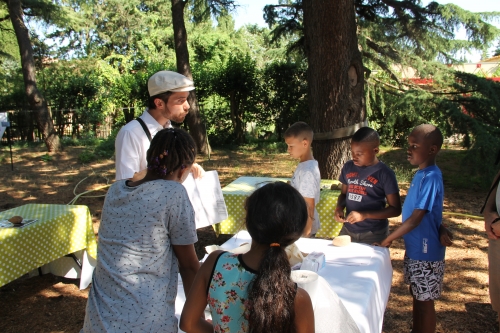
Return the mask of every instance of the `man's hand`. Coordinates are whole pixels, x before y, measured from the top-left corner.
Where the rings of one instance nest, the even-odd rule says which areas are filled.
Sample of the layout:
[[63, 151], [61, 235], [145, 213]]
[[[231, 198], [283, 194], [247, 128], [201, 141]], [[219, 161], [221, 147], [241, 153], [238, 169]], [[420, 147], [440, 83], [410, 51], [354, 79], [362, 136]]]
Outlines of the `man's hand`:
[[363, 221], [365, 218], [363, 214], [359, 212], [355, 211], [351, 211], [347, 217], [346, 218], [346, 222], [348, 222], [352, 224]]
[[453, 243], [453, 235], [450, 230], [443, 225], [441, 225], [439, 231], [440, 242], [442, 246], [451, 246]]
[[391, 246], [392, 245], [392, 241], [388, 241], [387, 238], [382, 241], [383, 242], [377, 243], [373, 243], [373, 245], [383, 247], [387, 247], [387, 248]]
[[196, 180], [196, 178], [203, 178], [205, 172], [203, 168], [198, 164], [197, 163], [193, 163], [191, 170], [192, 174], [193, 172], [193, 176]]
[[[487, 214], [485, 217], [485, 228], [487, 235], [489, 239], [493, 239], [495, 240], [500, 238], [500, 221], [493, 224], [492, 223], [495, 219], [499, 217], [498, 213], [493, 212], [495, 213]], [[493, 228], [493, 227], [495, 227], [495, 232]]]
[[500, 221], [497, 221], [491, 224], [491, 229], [494, 235], [498, 237], [496, 238], [500, 237]]
[[147, 169], [144, 169], [138, 172], [135, 172], [131, 180], [134, 182], [138, 181], [142, 179], [146, 176], [147, 172]]
[[340, 223], [344, 223], [345, 221], [344, 208], [337, 208], [335, 211], [335, 220]]

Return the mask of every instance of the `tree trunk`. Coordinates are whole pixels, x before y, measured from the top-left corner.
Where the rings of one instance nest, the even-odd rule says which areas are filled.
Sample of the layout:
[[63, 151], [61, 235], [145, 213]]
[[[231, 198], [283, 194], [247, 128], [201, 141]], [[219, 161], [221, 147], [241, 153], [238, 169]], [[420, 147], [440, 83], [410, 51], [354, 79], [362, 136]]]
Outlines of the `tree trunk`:
[[240, 109], [240, 98], [236, 91], [231, 91], [229, 95], [230, 103], [231, 119], [234, 131], [236, 143], [241, 144], [245, 143], [245, 131], [242, 112]]
[[[338, 0], [334, 1], [314, 0], [303, 1], [303, 8], [306, 48], [308, 60], [308, 74], [309, 104], [311, 115], [311, 125], [315, 133], [326, 133], [361, 122], [366, 117], [363, 100], [363, 89], [364, 81], [362, 61], [357, 41], [354, 0]], [[326, 140], [317, 140], [313, 141], [314, 156], [318, 161], [322, 178], [337, 179], [344, 163], [350, 159], [350, 137], [340, 139]]]
[[133, 120], [135, 119], [135, 107], [131, 106], [131, 107], [122, 108], [122, 109], [124, 116], [125, 122], [128, 123]]
[[[172, 10], [174, 37], [177, 71], [192, 80], [192, 75], [189, 60], [189, 54], [187, 46], [187, 35], [184, 20], [184, 8], [186, 4], [186, 1], [180, 0], [171, 0], [172, 6]], [[195, 91], [191, 91], [188, 98], [188, 102], [190, 106], [189, 114], [186, 116], [185, 121], [190, 133], [198, 147], [198, 151], [201, 153], [210, 153], [210, 147], [207, 139], [206, 128], [201, 120], [198, 102]]]
[[7, 2], [10, 17], [12, 22], [19, 46], [21, 57], [22, 70], [28, 102], [34, 113], [36, 118], [38, 127], [43, 136], [46, 145], [49, 152], [60, 150], [60, 140], [55, 131], [50, 113], [48, 109], [47, 104], [43, 96], [37, 88], [36, 79], [36, 74], [34, 58], [28, 30], [23, 21], [23, 13], [20, 0], [8, 0]]

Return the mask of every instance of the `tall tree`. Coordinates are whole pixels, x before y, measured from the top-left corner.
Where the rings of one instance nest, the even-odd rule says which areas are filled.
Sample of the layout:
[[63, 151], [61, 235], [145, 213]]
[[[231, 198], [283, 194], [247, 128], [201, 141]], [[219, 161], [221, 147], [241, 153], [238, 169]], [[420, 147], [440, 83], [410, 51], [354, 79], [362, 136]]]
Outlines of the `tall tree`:
[[[187, 43], [187, 34], [184, 21], [184, 10], [188, 0], [171, 0], [172, 6], [172, 12], [175, 48], [176, 55], [177, 71], [182, 74], [191, 79], [193, 78], [190, 65]], [[191, 107], [188, 115], [186, 118], [186, 123], [192, 136], [196, 143], [199, 151], [204, 153], [209, 152], [210, 148], [208, 144], [206, 129], [201, 120], [198, 102], [195, 91], [190, 93], [188, 101]], [[208, 14], [219, 15], [221, 11], [231, 9], [234, 5], [234, 0], [194, 0], [193, 6], [203, 8]], [[198, 12], [197, 16], [201, 15]]]
[[350, 127], [365, 120], [366, 116], [363, 104], [363, 93], [364, 77], [362, 59], [358, 47], [356, 32], [356, 24], [353, 0], [326, 1], [318, 0], [303, 1], [304, 21], [306, 44], [306, 52], [308, 59], [309, 106], [311, 111], [311, 124], [315, 131], [315, 139], [313, 144], [314, 154], [320, 163], [320, 171], [323, 178], [330, 178], [339, 175], [343, 164], [349, 159], [350, 140], [347, 136], [352, 134], [339, 135], [335, 134], [335, 129]]
[[[2, 0], [7, 3], [9, 14], [18, 42], [21, 58], [22, 69], [26, 93], [28, 102], [34, 113], [36, 118], [38, 127], [43, 136], [46, 146], [49, 151], [57, 151], [60, 147], [60, 141], [54, 128], [51, 116], [48, 109], [46, 100], [37, 87], [36, 72], [33, 50], [30, 39], [29, 32], [24, 21], [24, 14], [21, 0]], [[45, 7], [44, 10], [50, 10], [50, 8]], [[40, 8], [34, 8], [40, 11]], [[42, 2], [41, 6], [45, 5]]]

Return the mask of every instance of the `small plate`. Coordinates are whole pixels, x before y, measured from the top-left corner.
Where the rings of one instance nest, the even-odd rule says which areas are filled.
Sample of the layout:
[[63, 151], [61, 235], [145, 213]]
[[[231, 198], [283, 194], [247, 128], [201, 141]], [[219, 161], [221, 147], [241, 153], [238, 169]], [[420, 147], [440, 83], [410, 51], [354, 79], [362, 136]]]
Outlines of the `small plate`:
[[0, 227], [3, 228], [9, 228], [14, 226], [14, 224], [5, 219], [6, 220], [0, 220]]

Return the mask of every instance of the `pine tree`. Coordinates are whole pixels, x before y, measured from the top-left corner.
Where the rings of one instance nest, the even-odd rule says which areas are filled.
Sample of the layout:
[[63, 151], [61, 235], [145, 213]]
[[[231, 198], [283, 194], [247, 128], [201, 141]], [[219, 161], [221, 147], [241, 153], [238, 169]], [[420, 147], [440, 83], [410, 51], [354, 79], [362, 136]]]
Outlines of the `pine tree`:
[[[462, 133], [471, 139], [471, 147], [480, 152], [485, 141], [481, 138], [498, 133], [498, 115], [485, 125], [494, 128], [485, 134], [483, 126], [479, 126], [477, 117], [468, 123], [476, 125], [463, 126], [456, 122], [466, 123], [464, 117], [450, 117], [452, 113], [463, 109], [466, 98], [456, 98], [471, 89], [476, 93], [480, 93], [481, 89], [495, 90], [495, 83], [483, 79], [481, 84], [470, 80], [469, 76], [454, 71], [446, 65], [457, 63], [461, 53], [474, 49], [481, 50], [490, 47], [500, 31], [487, 21], [497, 17], [496, 13], [472, 13], [452, 4], [441, 5], [433, 1], [424, 7], [419, 0], [390, 1], [380, 0], [341, 0], [328, 5], [320, 1], [287, 0], [278, 5], [268, 5], [265, 9], [265, 20], [274, 27], [275, 38], [293, 33], [296, 37], [295, 47], [300, 47], [308, 57], [309, 71], [309, 103], [313, 128], [321, 137], [334, 138], [337, 129], [355, 124], [369, 116], [371, 126], [376, 127], [384, 135], [392, 131], [392, 138], [402, 139], [415, 124], [426, 122], [437, 123], [447, 134]], [[348, 137], [322, 140], [314, 146], [316, 158], [322, 166], [322, 177], [337, 178], [341, 165], [349, 158]], [[413, 81], [403, 79], [403, 72], [411, 69], [416, 77], [432, 79], [433, 87], [416, 85]], [[454, 40], [454, 32], [464, 26], [468, 35], [468, 40]], [[317, 59], [315, 54], [333, 43], [338, 47], [322, 54], [320, 61], [311, 60], [311, 56]], [[481, 101], [495, 105], [496, 101], [487, 92]], [[351, 47], [356, 44], [362, 55], [362, 62], [357, 60], [356, 51]], [[357, 93], [356, 88], [359, 83], [365, 93]], [[323, 31], [329, 31], [329, 35], [324, 35]], [[324, 150], [323, 145], [332, 146]], [[346, 52], [352, 52], [346, 59]], [[481, 117], [481, 121], [486, 121], [486, 117]]]
[[493, 56], [500, 56], [500, 41], [499, 41], [495, 50], [493, 53]]

